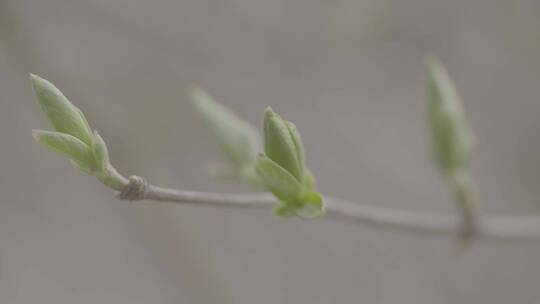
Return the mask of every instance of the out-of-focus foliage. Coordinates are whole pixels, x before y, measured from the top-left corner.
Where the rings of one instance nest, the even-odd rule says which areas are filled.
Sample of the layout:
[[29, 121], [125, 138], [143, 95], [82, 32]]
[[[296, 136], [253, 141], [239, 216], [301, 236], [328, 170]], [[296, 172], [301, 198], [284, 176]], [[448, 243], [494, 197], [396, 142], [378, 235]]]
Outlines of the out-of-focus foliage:
[[465, 169], [468, 168], [472, 155], [474, 144], [474, 137], [471, 129], [466, 121], [461, 99], [444, 66], [436, 59], [432, 57], [426, 61], [428, 76], [428, 104], [429, 118], [432, 140], [433, 158], [443, 173], [448, 174], [452, 171]]
[[253, 168], [253, 163], [258, 152], [261, 152], [261, 140], [256, 128], [246, 121], [240, 118], [230, 110], [215, 101], [205, 92], [198, 88], [191, 89], [191, 95], [194, 106], [203, 121], [208, 127], [221, 148], [227, 160], [227, 167], [212, 170], [213, 175], [223, 178], [253, 183], [255, 179]]

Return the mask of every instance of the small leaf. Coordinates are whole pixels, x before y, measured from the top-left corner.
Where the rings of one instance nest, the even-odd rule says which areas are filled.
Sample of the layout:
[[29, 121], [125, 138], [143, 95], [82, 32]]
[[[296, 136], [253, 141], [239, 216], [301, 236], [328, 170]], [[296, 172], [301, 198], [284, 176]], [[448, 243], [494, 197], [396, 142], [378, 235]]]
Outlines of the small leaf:
[[426, 61], [428, 72], [428, 103], [429, 119], [431, 130], [433, 156], [437, 164], [443, 172], [447, 174], [454, 170], [467, 168], [471, 159], [474, 146], [474, 136], [466, 120], [460, 97], [444, 66], [443, 66], [436, 58], [431, 58]]
[[308, 219], [319, 217], [324, 215], [324, 205], [322, 196], [318, 192], [312, 191], [308, 191], [302, 195], [302, 203], [301, 207], [296, 210], [296, 214], [301, 217], [306, 218], [310, 218]]
[[298, 136], [293, 139], [293, 136], [286, 121], [277, 114], [269, 107], [265, 109], [263, 125], [264, 133], [264, 142], [265, 154], [272, 160], [291, 174], [302, 184], [304, 176], [303, 167], [303, 152], [297, 149], [301, 147]]
[[87, 121], [81, 111], [76, 107], [50, 82], [38, 76], [32, 74], [31, 78], [33, 89], [40, 104], [43, 110], [48, 117], [55, 130], [59, 132], [69, 134], [79, 139], [91, 147], [92, 143], [92, 133]]
[[78, 166], [89, 170], [90, 171], [95, 168], [94, 158], [91, 149], [86, 144], [72, 135], [56, 132], [40, 130], [33, 130], [32, 135], [37, 142], [50, 149], [66, 156], [78, 164]]
[[108, 151], [106, 144], [102, 138], [98, 133], [97, 131], [94, 131], [94, 140], [93, 153], [95, 161], [95, 162], [99, 171], [106, 171], [110, 163]]
[[255, 161], [255, 171], [263, 186], [264, 186], [282, 201], [288, 204], [296, 204], [299, 198], [299, 196], [302, 190], [302, 185], [291, 174], [265, 155], [259, 154]]
[[261, 142], [260, 137], [256, 129], [249, 123], [241, 119], [228, 109], [215, 101], [207, 94], [200, 89], [196, 88], [191, 91], [194, 106], [202, 119], [212, 132], [230, 163], [232, 169], [239, 171], [245, 170], [245, 167], [251, 166], [258, 152], [261, 152]]

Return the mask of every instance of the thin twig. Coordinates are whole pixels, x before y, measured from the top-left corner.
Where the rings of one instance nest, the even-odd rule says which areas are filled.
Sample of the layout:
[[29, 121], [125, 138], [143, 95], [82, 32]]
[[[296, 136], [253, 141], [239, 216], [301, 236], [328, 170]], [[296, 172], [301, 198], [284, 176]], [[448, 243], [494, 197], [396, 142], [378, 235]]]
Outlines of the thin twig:
[[[436, 235], [459, 236], [463, 230], [463, 221], [462, 217], [419, 211], [408, 211], [402, 209], [356, 203], [332, 197], [325, 197], [326, 218], [341, 221], [367, 225], [382, 228], [424, 234]], [[271, 208], [279, 202], [271, 194], [234, 194], [212, 193], [172, 189], [155, 186], [148, 183], [140, 177], [132, 175], [121, 190], [117, 197], [124, 200], [148, 200], [224, 208]], [[506, 216], [478, 215], [474, 234], [475, 238], [503, 240], [540, 240], [540, 216]]]

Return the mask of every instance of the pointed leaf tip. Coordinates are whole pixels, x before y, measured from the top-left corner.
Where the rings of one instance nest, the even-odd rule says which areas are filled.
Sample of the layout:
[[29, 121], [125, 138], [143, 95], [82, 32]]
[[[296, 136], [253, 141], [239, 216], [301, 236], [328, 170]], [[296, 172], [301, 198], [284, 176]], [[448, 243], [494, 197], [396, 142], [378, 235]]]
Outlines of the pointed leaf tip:
[[257, 157], [255, 164], [255, 171], [262, 184], [280, 200], [283, 204], [277, 206], [274, 210], [276, 215], [284, 217], [295, 215], [304, 218], [314, 218], [324, 215], [324, 204], [321, 194], [313, 190], [315, 181], [312, 174], [305, 166], [304, 161], [305, 157], [301, 137], [295, 125], [283, 118], [270, 107], [264, 109], [263, 122], [265, 154]]

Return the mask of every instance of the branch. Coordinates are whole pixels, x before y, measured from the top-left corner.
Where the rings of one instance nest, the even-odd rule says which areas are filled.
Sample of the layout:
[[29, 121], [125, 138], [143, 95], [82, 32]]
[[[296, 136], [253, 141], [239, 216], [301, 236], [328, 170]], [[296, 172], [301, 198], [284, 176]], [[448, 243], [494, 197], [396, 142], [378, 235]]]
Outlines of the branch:
[[[325, 204], [326, 218], [334, 220], [366, 225], [381, 228], [431, 235], [438, 235], [459, 236], [463, 231], [463, 221], [462, 217], [419, 211], [409, 211], [401, 209], [364, 204], [360, 204], [332, 197], [325, 197]], [[119, 199], [132, 201], [147, 200], [223, 208], [271, 208], [279, 202], [270, 194], [232, 194], [212, 193], [171, 189], [151, 185], [142, 178], [137, 176], [131, 176], [128, 180], [122, 177], [123, 182], [110, 187], [120, 192], [116, 195]], [[479, 215], [474, 233], [475, 238], [502, 240], [510, 241], [515, 240], [540, 240], [540, 216], [497, 216]]]
[[[281, 216], [296, 215], [305, 218], [312, 218], [324, 215], [331, 219], [428, 234], [452, 234], [460, 236], [464, 245], [473, 237], [500, 239], [540, 239], [540, 215], [527, 217], [478, 216], [474, 202], [474, 185], [469, 174], [469, 161], [472, 144], [472, 137], [464, 121], [459, 101], [442, 66], [433, 62], [430, 66], [433, 76], [432, 117], [434, 136], [434, 151], [441, 171], [451, 179], [463, 217], [459, 217], [430, 213], [409, 211], [391, 208], [358, 204], [332, 197], [323, 197], [314, 189], [313, 174], [305, 167], [303, 146], [298, 131], [293, 123], [285, 120], [270, 108], [265, 109], [263, 122], [265, 151], [254, 158], [259, 140], [252, 128], [236, 118], [231, 112], [212, 101], [201, 92], [197, 93], [199, 104], [221, 139], [223, 148], [238, 172], [245, 174], [246, 165], [251, 166], [262, 185], [280, 198], [281, 203], [275, 211]], [[31, 74], [32, 85], [41, 106], [54, 127], [54, 131], [34, 130], [32, 134], [38, 143], [69, 158], [72, 165], [84, 172], [95, 175], [103, 184], [119, 192], [118, 197], [125, 200], [150, 200], [193, 204], [217, 207], [252, 208], [269, 208], [277, 205], [277, 199], [265, 194], [225, 194], [184, 191], [157, 187], [136, 176], [127, 179], [117, 172], [110, 163], [107, 146], [97, 131], [93, 131], [83, 113], [66, 98], [51, 82]]]

